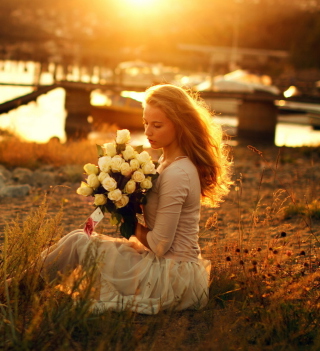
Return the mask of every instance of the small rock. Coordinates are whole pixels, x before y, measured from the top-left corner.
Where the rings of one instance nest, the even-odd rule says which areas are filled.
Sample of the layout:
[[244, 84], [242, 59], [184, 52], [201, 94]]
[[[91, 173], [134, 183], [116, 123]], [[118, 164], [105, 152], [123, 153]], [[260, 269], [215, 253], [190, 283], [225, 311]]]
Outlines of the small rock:
[[4, 176], [5, 180], [5, 181], [9, 181], [12, 177], [12, 173], [2, 165], [0, 165], [0, 173]]
[[23, 197], [29, 194], [31, 189], [30, 185], [28, 184], [24, 184], [22, 185], [14, 185], [6, 186], [2, 188], [0, 188], [0, 197]]
[[31, 183], [32, 181], [33, 172], [29, 169], [25, 168], [21, 168], [19, 167], [15, 169], [14, 170], [12, 174], [13, 179], [17, 181], [18, 183], [22, 184]]
[[54, 172], [44, 171], [40, 170], [36, 170], [33, 174], [32, 184], [36, 186], [41, 186], [45, 187], [47, 186], [51, 186], [55, 185], [56, 181], [56, 176]]
[[80, 183], [83, 179], [84, 181], [84, 174], [83, 167], [79, 165], [68, 165], [60, 168], [59, 172], [57, 172], [57, 180], [61, 183], [65, 182]]
[[51, 165], [44, 165], [39, 168], [40, 171], [49, 172], [53, 172], [55, 171], [55, 167]]
[[0, 172], [0, 188], [3, 188], [5, 186], [6, 180], [3, 174]]

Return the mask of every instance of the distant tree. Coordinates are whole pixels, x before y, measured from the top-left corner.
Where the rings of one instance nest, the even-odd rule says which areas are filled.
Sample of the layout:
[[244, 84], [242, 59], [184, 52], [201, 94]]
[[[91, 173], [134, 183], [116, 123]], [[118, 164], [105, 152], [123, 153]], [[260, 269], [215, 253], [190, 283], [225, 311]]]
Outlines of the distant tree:
[[320, 44], [320, 11], [318, 12], [306, 12], [301, 14], [297, 17], [295, 22], [293, 38], [291, 44], [291, 53], [292, 61], [295, 66], [299, 68], [320, 68], [320, 52], [319, 48]]

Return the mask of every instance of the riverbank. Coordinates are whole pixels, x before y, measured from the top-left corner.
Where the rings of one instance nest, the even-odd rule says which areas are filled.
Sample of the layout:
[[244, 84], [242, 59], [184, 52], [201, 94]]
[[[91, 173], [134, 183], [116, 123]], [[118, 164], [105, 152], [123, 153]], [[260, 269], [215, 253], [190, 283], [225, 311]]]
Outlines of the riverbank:
[[[230, 155], [233, 159], [234, 164], [233, 177], [235, 184], [219, 209], [203, 209], [203, 221], [206, 221], [208, 216], [213, 213], [222, 216], [219, 220], [224, 227], [225, 234], [228, 238], [233, 237], [232, 227], [237, 233], [239, 205], [245, 210], [242, 214], [242, 220], [253, 214], [244, 212], [248, 211], [261, 211], [272, 205], [272, 201], [276, 201], [275, 194], [282, 193], [281, 199], [288, 198], [282, 204], [283, 208], [290, 205], [290, 195], [300, 204], [313, 202], [317, 197], [319, 186], [317, 181], [320, 177], [320, 167], [317, 163], [320, 155], [320, 148], [288, 148], [268, 147], [261, 149], [262, 156], [256, 151], [252, 151], [246, 147], [236, 146], [231, 149]], [[3, 229], [4, 223], [18, 215], [24, 218], [27, 213], [41, 204], [42, 199], [46, 195], [50, 204], [49, 208], [52, 213], [56, 213], [63, 205], [64, 217], [63, 222], [66, 232], [81, 225], [94, 208], [92, 204], [92, 198], [83, 197], [76, 194], [76, 190], [84, 176], [82, 172], [82, 164], [57, 167], [46, 165], [34, 170], [17, 167], [13, 168], [9, 171], [10, 167], [0, 169], [8, 180], [8, 184], [30, 184], [30, 194], [22, 198], [0, 198], [0, 209], [2, 214], [0, 222], [0, 228]], [[105, 222], [103, 228], [108, 227]], [[95, 156], [90, 155], [90, 160]], [[79, 220], [74, 222], [75, 217]]]
[[[233, 185], [222, 206], [216, 209], [203, 208], [200, 226], [200, 243], [204, 256], [212, 261], [212, 280], [209, 303], [205, 310], [165, 313], [155, 316], [109, 313], [96, 317], [77, 317], [77, 312], [68, 307], [69, 322], [63, 317], [50, 317], [54, 322], [45, 319], [45, 314], [41, 315], [42, 327], [54, 334], [45, 333], [44, 342], [60, 345], [59, 349], [78, 349], [85, 350], [103, 348], [130, 350], [263, 350], [280, 348], [290, 350], [315, 350], [320, 346], [316, 320], [320, 317], [318, 306], [319, 302], [320, 228], [320, 183], [320, 148], [283, 148], [271, 147], [259, 149], [236, 146], [229, 153], [234, 159]], [[46, 195], [48, 204], [48, 216], [55, 216], [63, 208], [61, 222], [63, 234], [80, 227], [93, 210], [92, 199], [77, 195], [75, 191], [80, 184], [69, 180], [58, 184], [32, 185], [29, 195], [19, 198], [0, 198], [1, 228], [8, 222], [10, 227], [17, 222], [21, 223], [34, 211], [38, 209]], [[119, 235], [105, 217], [97, 229], [101, 233], [115, 236]], [[40, 333], [35, 327], [30, 332], [30, 323], [20, 325], [35, 346]], [[65, 328], [64, 347], [56, 337], [57, 322]], [[66, 306], [65, 297], [55, 294], [54, 306]], [[31, 310], [27, 318], [39, 318]], [[39, 301], [46, 301], [49, 297], [42, 294]], [[40, 346], [33, 349], [41, 350]]]

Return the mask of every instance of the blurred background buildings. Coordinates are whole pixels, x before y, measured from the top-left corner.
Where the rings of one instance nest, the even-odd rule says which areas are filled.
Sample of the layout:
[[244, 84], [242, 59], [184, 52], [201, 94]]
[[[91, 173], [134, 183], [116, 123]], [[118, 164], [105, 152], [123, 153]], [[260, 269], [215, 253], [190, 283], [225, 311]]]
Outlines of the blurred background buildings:
[[120, 62], [137, 59], [153, 63], [161, 62], [165, 65], [177, 66], [194, 71], [209, 71], [216, 75], [227, 73], [235, 68], [250, 69], [254, 73], [269, 74], [278, 86], [296, 85], [302, 89], [312, 90], [314, 86], [313, 82], [320, 79], [320, 49], [320, 0], [174, 0], [72, 0], [66, 1], [58, 0], [48, 1], [2, 0], [0, 15], [0, 59], [25, 60], [60, 63], [66, 65], [98, 65], [107, 66], [114, 69]]
[[[97, 115], [111, 110], [111, 104], [124, 104], [131, 98], [140, 101], [137, 92], [122, 91], [120, 95], [114, 96], [109, 87], [127, 86], [142, 90], [151, 84], [168, 82], [191, 87], [201, 91], [246, 92], [262, 91], [274, 95], [274, 100], [282, 97], [298, 100], [302, 103], [312, 103], [313, 106], [291, 105], [286, 101], [274, 101], [280, 110], [304, 114], [313, 110], [312, 127], [320, 126], [320, 49], [320, 0], [93, 0], [53, 0], [49, 1], [37, 0], [1, 0], [0, 10], [0, 104], [31, 92], [36, 92], [39, 85], [48, 85], [64, 81], [96, 84], [96, 88], [79, 86], [77, 92], [69, 86], [68, 91], [60, 90], [50, 95], [50, 99], [44, 95], [12, 111], [3, 106], [0, 127], [16, 131], [24, 125], [30, 128], [23, 133], [23, 138], [45, 142], [51, 136], [39, 131], [43, 139], [37, 139], [34, 135], [36, 129], [44, 131], [47, 120], [40, 121], [40, 116], [52, 111], [52, 120], [58, 121], [56, 136], [65, 141], [64, 124], [84, 126], [86, 131], [92, 129], [94, 116], [89, 114], [89, 109]], [[226, 120], [229, 115], [238, 117], [240, 99], [231, 96], [230, 100], [215, 98], [210, 106]], [[245, 115], [254, 110], [249, 126], [257, 119], [262, 134], [264, 130], [259, 123], [270, 116], [262, 117], [263, 105], [256, 109], [253, 105], [248, 109], [243, 110]], [[273, 117], [271, 139], [277, 122], [277, 112], [271, 105]], [[302, 116], [299, 123], [310, 124], [310, 117]], [[287, 137], [281, 137], [277, 144], [288, 144]], [[85, 107], [79, 112], [79, 102]], [[136, 107], [130, 106], [130, 114]], [[231, 129], [237, 128], [237, 121]]]

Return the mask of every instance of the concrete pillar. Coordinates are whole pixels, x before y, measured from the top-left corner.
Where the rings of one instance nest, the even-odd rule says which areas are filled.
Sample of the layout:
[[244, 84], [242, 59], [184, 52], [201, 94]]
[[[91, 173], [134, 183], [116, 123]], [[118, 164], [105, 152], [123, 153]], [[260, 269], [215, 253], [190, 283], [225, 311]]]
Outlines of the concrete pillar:
[[67, 115], [65, 129], [68, 139], [85, 138], [91, 130], [91, 126], [89, 122], [88, 123], [88, 118], [90, 115], [91, 108], [90, 99], [91, 90], [80, 89], [74, 88], [65, 88], [66, 92], [65, 109], [66, 107]]
[[273, 100], [260, 101], [245, 99], [243, 99], [238, 108], [238, 138], [239, 143], [254, 144], [274, 144], [278, 110]]

